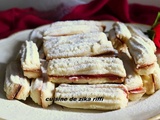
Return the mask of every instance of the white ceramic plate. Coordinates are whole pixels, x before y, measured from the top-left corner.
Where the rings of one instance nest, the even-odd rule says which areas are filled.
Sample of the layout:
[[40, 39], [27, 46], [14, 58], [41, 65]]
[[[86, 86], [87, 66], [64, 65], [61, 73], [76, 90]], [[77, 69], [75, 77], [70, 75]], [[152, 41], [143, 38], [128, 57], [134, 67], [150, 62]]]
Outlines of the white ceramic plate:
[[[97, 120], [107, 120], [105, 119], [114, 120], [118, 120], [118, 119], [122, 120], [139, 119], [144, 120], [149, 118], [155, 115], [160, 113], [160, 91], [159, 91], [143, 100], [130, 103], [129, 104], [126, 108], [118, 110], [105, 112], [107, 111], [82, 110], [76, 109], [71, 109], [63, 108], [57, 105], [53, 105], [48, 108], [49, 109], [44, 109], [34, 103], [31, 99], [27, 99], [25, 102], [16, 100], [7, 100], [5, 96], [5, 94], [3, 90], [3, 84], [5, 77], [5, 71], [7, 63], [8, 63], [14, 59], [20, 47], [21, 43], [29, 38], [29, 35], [32, 30], [24, 30], [26, 31], [19, 32], [5, 39], [1, 40], [0, 41], [0, 118], [16, 120], [28, 119], [29, 120], [47, 120], [51, 119], [58, 120], [92, 120], [96, 119]], [[150, 26], [139, 24], [132, 24], [130, 25], [136, 26], [145, 31], [150, 28]], [[111, 21], [105, 21], [108, 31], [111, 27], [113, 22]], [[49, 26], [47, 25], [36, 29], [43, 29]]]

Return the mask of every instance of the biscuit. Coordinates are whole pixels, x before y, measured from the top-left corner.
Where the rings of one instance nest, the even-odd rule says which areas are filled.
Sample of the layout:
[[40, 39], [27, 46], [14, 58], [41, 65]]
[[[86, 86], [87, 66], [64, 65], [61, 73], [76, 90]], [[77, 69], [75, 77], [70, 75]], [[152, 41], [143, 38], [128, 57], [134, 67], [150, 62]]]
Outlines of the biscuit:
[[46, 37], [44, 38], [44, 42], [43, 46], [45, 55], [46, 55], [46, 59], [49, 60], [57, 58], [64, 58], [73, 57], [90, 56], [105, 55], [110, 54], [114, 54], [117, 52], [113, 47], [110, 41], [109, 42], [106, 36], [103, 32], [94, 32], [96, 33], [91, 33], [79, 34], [71, 36], [52, 37]]
[[[108, 110], [113, 110], [120, 109], [126, 107], [128, 103], [127, 94], [127, 90], [124, 85], [120, 84], [110, 84], [84, 85], [70, 85], [62, 84], [56, 88], [55, 97], [55, 102], [56, 104], [70, 108], [74, 108], [89, 109]], [[65, 100], [62, 100], [63, 99]]]
[[150, 95], [151, 94], [155, 93], [156, 91], [160, 89], [160, 74], [159, 73], [160, 69], [158, 64], [156, 62], [155, 67], [155, 69], [153, 73], [148, 75], [144, 75], [140, 76], [142, 77], [144, 87], [146, 91], [146, 94]]
[[112, 29], [109, 31], [108, 38], [112, 43], [113, 47], [118, 50], [122, 47], [123, 47], [125, 43], [120, 39], [116, 37], [116, 34], [114, 29]]
[[152, 48], [155, 53], [156, 51], [156, 47], [153, 41], [147, 36], [139, 29], [130, 25], [127, 26], [132, 36], [138, 36], [142, 38], [142, 40], [143, 40]]
[[25, 77], [24, 78], [23, 72], [21, 68], [20, 62], [14, 61], [12, 61], [12, 62], [8, 64], [6, 71], [6, 74], [4, 84], [4, 90], [6, 93], [6, 97], [9, 99], [13, 99], [26, 100], [26, 99], [29, 95], [30, 89], [30, 84], [29, 80]]
[[[115, 39], [115, 37], [124, 43], [129, 39], [130, 39], [131, 35], [131, 34], [127, 27], [124, 23], [120, 22], [117, 22], [113, 23], [112, 27], [113, 25], [113, 29], [110, 29], [113, 31], [108, 33], [112, 33], [112, 34], [109, 35], [111, 40], [113, 40], [114, 37]], [[114, 32], [114, 35], [113, 33]]]
[[51, 25], [50, 27], [45, 30], [44, 29], [43, 36], [64, 36], [76, 34], [91, 32], [99, 32], [97, 31], [101, 32], [104, 31], [105, 27], [105, 25], [101, 22], [95, 21], [91, 21], [80, 20], [76, 21], [64, 21], [56, 22], [52, 24]]
[[152, 78], [152, 74], [148, 75], [143, 75], [141, 76], [143, 81], [144, 88], [146, 92], [146, 94], [150, 95], [151, 94], [155, 93], [155, 87], [154, 82]]
[[68, 58], [56, 59], [50, 60], [48, 65], [47, 72], [50, 81], [57, 83], [104, 83], [108, 82], [115, 83], [121, 83], [124, 81], [124, 77], [126, 77], [126, 73], [122, 62], [119, 58], [109, 57], [71, 57], [73, 58]]
[[132, 36], [126, 43], [128, 47], [130, 53], [134, 60], [135, 64], [135, 70], [136, 70], [138, 74], [143, 75], [145, 75], [153, 73], [153, 72], [155, 68], [154, 65], [155, 67], [155, 62], [157, 62], [157, 60], [156, 56], [151, 48], [141, 37], [137, 36]]
[[21, 61], [21, 65], [24, 73], [24, 77], [25, 76], [29, 78], [36, 78], [41, 76], [40, 65], [40, 61], [38, 51], [36, 44], [31, 41], [25, 41], [24, 47], [22, 47], [21, 59], [20, 59]]
[[134, 67], [134, 62], [132, 58], [128, 55], [128, 49], [123, 50], [125, 49], [122, 50], [124, 51], [120, 51], [119, 54], [119, 58], [123, 61], [124, 67], [126, 71], [126, 75], [127, 74], [124, 81], [124, 85], [127, 87], [129, 94], [129, 100], [138, 100], [144, 95], [145, 91], [143, 87], [143, 82], [140, 75], [135, 72]]
[[31, 85], [30, 97], [31, 97], [33, 101], [39, 105], [40, 105], [44, 108], [46, 108], [53, 103], [53, 100], [46, 100], [48, 99], [52, 98], [51, 99], [54, 97], [55, 85], [55, 84], [50, 82], [49, 80], [48, 82], [48, 76], [47, 78], [46, 70], [47, 62], [45, 61], [43, 61], [41, 69], [42, 69], [42, 77], [38, 78], [37, 78], [34, 80], [32, 80]]

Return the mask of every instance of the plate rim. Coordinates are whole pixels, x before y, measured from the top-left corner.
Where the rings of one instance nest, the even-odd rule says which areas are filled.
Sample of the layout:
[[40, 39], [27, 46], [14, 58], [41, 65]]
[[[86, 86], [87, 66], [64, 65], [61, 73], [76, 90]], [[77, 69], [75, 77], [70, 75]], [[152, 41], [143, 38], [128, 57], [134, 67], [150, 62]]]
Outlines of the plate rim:
[[[59, 113], [64, 115], [65, 119], [68, 119], [69, 116], [69, 119], [77, 117], [81, 117], [80, 118], [81, 119], [83, 118], [85, 120], [86, 118], [86, 120], [90, 119], [94, 120], [92, 119], [98, 119], [100, 117], [103, 119], [107, 118], [106, 117], [106, 115], [111, 119], [119, 118], [120, 116], [120, 119], [132, 119], [136, 116], [130, 114], [128, 115], [124, 114], [126, 113], [122, 113], [127, 111], [125, 110], [128, 109], [133, 112], [132, 108], [130, 107], [126, 107], [126, 108], [110, 112], [110, 111], [106, 113], [105, 111], [104, 111], [100, 113], [79, 113], [73, 112], [72, 115], [68, 115], [68, 112], [64, 111], [53, 111], [55, 112], [51, 114], [54, 115], [52, 114], [56, 115], [52, 117], [50, 115], [50, 117], [55, 119], [59, 119]], [[0, 46], [3, 40], [4, 44], [7, 40], [7, 42], [12, 39], [14, 39], [15, 36], [20, 36], [18, 35], [29, 33], [33, 30], [35, 29], [26, 29], [28, 30], [23, 30], [18, 32], [11, 35], [6, 38], [0, 40]], [[142, 26], [150, 27], [152, 26], [144, 24], [130, 23], [126, 23], [126, 24]], [[157, 93], [159, 96], [160, 94], [160, 90], [158, 91], [154, 94], [152, 95], [151, 95], [150, 99], [152, 99], [155, 98], [155, 94]], [[39, 27], [35, 28], [36, 29], [41, 29], [46, 27], [50, 25], [51, 24], [46, 24], [48, 25], [43, 25]], [[151, 117], [156, 114], [152, 114], [150, 115], [141, 119], [144, 119], [150, 117]], [[0, 112], [0, 117], [4, 117], [5, 113], [4, 111], [2, 115], [2, 112]], [[101, 22], [105, 22], [112, 23], [116, 21], [110, 21], [106, 20], [108, 21], [103, 21]], [[21, 105], [25, 108], [26, 107], [30, 110], [28, 107], [31, 107], [27, 105]], [[143, 104], [143, 108], [146, 103], [146, 100], [145, 100], [143, 101], [142, 101], [144, 105]], [[2, 101], [6, 101], [0, 98], [0, 104], [1, 102]], [[37, 110], [37, 108], [33, 108], [32, 107], [33, 111]], [[138, 103], [132, 107], [136, 107], [139, 103]], [[40, 109], [38, 109], [38, 111], [43, 111]], [[43, 119], [45, 119], [44, 115], [42, 118]], [[16, 103], [20, 101], [16, 100]], [[12, 106], [8, 107], [10, 108], [14, 107]], [[3, 110], [1, 106], [0, 111], [1, 109]], [[18, 119], [19, 119], [19, 117], [15, 118]], [[160, 97], [158, 100], [160, 101]], [[13, 101], [9, 101], [7, 102], [11, 102]], [[122, 112], [118, 112], [121, 111], [122, 111]], [[153, 100], [149, 100], [151, 101]], [[114, 117], [113, 115], [114, 113]], [[40, 116], [42, 116], [41, 114]], [[78, 118], [76, 118], [78, 119], [80, 119]], [[153, 95], [153, 98], [152, 97]], [[160, 108], [160, 105], [159, 106]], [[155, 106], [154, 107], [155, 109]], [[46, 112], [45, 113], [46, 115]], [[122, 114], [119, 114], [120, 113]]]

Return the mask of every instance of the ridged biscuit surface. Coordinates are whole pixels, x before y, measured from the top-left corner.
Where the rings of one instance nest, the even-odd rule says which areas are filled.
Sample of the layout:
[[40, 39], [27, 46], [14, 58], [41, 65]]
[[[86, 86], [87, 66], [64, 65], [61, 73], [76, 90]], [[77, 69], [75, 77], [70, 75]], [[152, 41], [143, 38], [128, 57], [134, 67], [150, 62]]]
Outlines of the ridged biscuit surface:
[[91, 21], [79, 20], [77, 21], [64, 21], [56, 22], [52, 24], [51, 25], [51, 26], [44, 31], [43, 35], [46, 36], [63, 36], [77, 34], [82, 33], [93, 32], [104, 31], [105, 27], [106, 26], [102, 23], [97, 21]]
[[43, 46], [46, 57], [46, 59], [51, 60], [49, 59], [60, 58], [74, 57], [87, 56], [94, 56], [104, 54], [112, 54], [116, 53], [116, 51], [113, 47], [110, 41], [109, 42], [106, 36], [103, 32], [94, 32], [96, 33], [91, 33], [79, 34], [70, 36], [52, 37], [44, 37], [44, 42]]
[[116, 37], [117, 38], [124, 42], [125, 43], [129, 38], [130, 40], [131, 34], [127, 27], [124, 23], [120, 22], [115, 22], [113, 25], [113, 27]]
[[152, 49], [141, 37], [135, 36], [133, 36], [128, 40], [127, 45], [129, 49], [129, 51], [132, 56], [134, 60], [136, 65], [137, 65], [136, 68], [140, 68], [150, 65], [154, 64], [157, 60], [156, 56], [153, 51], [154, 50], [150, 50]]
[[[123, 108], [127, 106], [128, 101], [127, 97], [127, 93], [122, 89], [125, 88], [123, 85], [85, 85], [60, 85], [60, 86], [56, 88], [55, 97], [55, 103], [66, 107], [73, 108], [90, 109], [109, 110], [113, 110]], [[62, 98], [66, 99], [65, 101], [59, 100]]]
[[150, 47], [151, 45], [151, 47], [155, 53], [156, 49], [156, 47], [153, 41], [147, 36], [139, 29], [130, 25], [127, 26], [129, 30], [130, 31], [132, 36], [136, 35], [137, 36], [141, 37]]
[[121, 77], [125, 77], [126, 75], [126, 73], [122, 62], [119, 58], [109, 57], [71, 57], [73, 58], [68, 58], [56, 59], [50, 60], [48, 66], [47, 71], [48, 75], [59, 76], [76, 75], [116, 75]]

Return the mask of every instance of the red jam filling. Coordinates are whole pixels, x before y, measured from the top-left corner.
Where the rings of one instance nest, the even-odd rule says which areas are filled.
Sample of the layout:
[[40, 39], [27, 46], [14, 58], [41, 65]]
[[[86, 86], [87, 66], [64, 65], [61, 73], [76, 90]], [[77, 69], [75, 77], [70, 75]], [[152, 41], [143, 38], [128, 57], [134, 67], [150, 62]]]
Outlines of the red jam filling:
[[93, 79], [98, 78], [96, 79], [101, 78], [107, 78], [111, 80], [118, 80], [123, 78], [115, 75], [109, 74], [108, 75], [104, 74], [98, 74], [96, 75], [76, 75], [62, 76], [55, 76], [51, 75], [50, 77], [62, 78], [66, 78], [70, 80], [75, 80], [86, 79], [90, 79], [95, 78]]
[[141, 87], [128, 91], [131, 93], [143, 93], [144, 91], [145, 90]]

